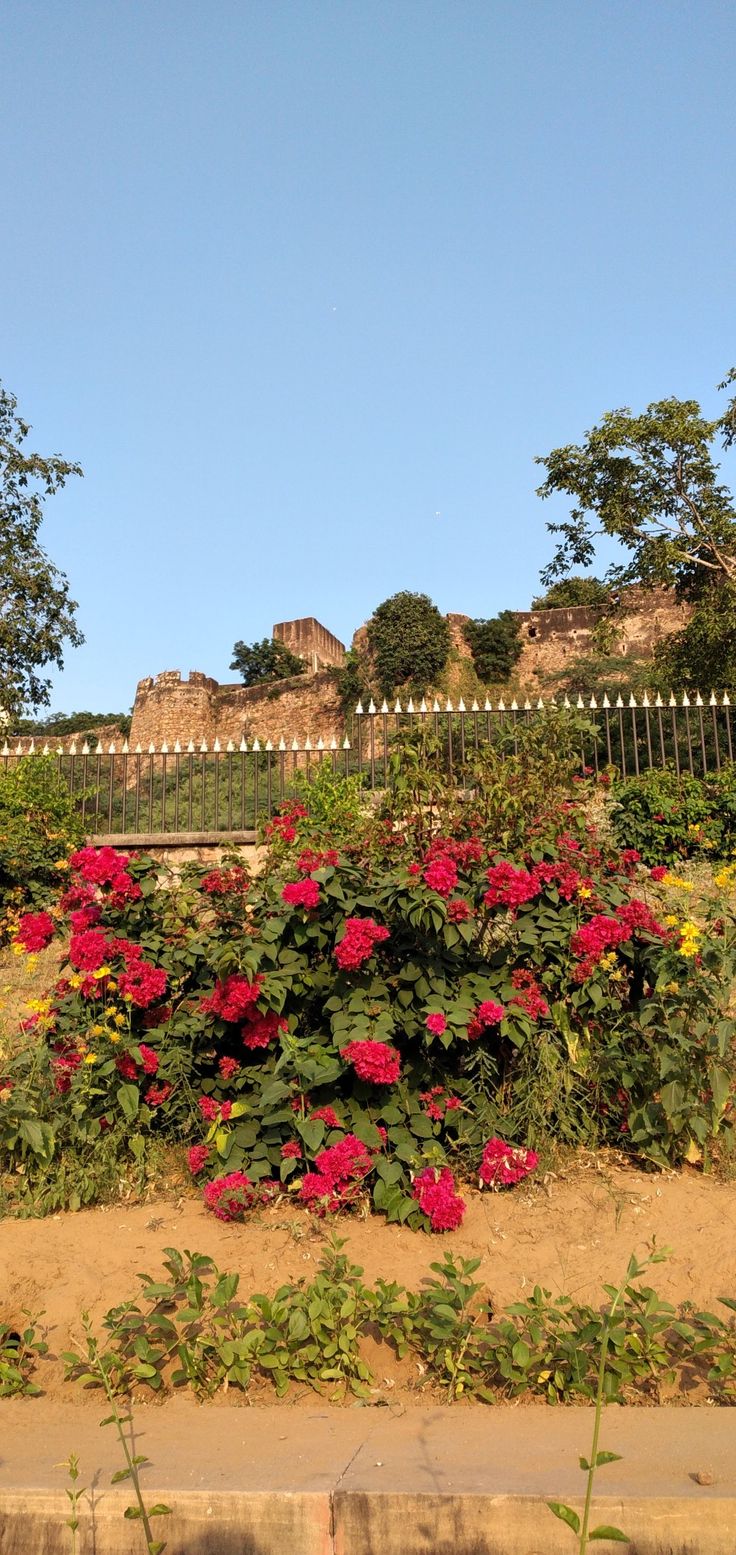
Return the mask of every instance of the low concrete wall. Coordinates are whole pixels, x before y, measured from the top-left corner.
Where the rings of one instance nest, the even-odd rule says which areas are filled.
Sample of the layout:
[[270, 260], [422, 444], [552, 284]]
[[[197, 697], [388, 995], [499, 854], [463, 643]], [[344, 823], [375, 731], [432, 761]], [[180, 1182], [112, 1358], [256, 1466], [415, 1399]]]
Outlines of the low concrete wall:
[[[141, 1473], [147, 1505], [161, 1500], [172, 1507], [172, 1516], [155, 1520], [155, 1535], [167, 1541], [168, 1555], [569, 1555], [573, 1535], [547, 1510], [546, 1499], [561, 1499], [580, 1509], [585, 1488], [577, 1457], [589, 1449], [593, 1413], [587, 1408], [454, 1407], [410, 1410], [397, 1417], [387, 1410], [214, 1407], [172, 1399], [162, 1406], [135, 1404], [135, 1449], [150, 1460]], [[623, 1456], [598, 1474], [593, 1520], [625, 1529], [629, 1555], [733, 1555], [736, 1548], [736, 1411], [702, 1408], [616, 1408], [605, 1413], [601, 1445]], [[74, 1450], [80, 1458], [80, 1484], [95, 1488], [80, 1507], [79, 1555], [133, 1555], [143, 1532], [122, 1517], [131, 1489], [109, 1486], [121, 1458], [112, 1428], [98, 1430], [105, 1402], [70, 1407], [29, 1400], [0, 1402], [0, 1552], [11, 1555], [68, 1555], [65, 1458]], [[711, 1483], [697, 1483], [704, 1469]]]

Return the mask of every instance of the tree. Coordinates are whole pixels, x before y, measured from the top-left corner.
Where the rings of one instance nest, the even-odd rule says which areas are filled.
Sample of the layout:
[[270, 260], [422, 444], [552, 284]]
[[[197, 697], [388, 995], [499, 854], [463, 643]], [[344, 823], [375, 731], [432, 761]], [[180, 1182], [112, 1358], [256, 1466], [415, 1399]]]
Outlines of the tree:
[[451, 643], [450, 625], [426, 594], [401, 591], [390, 597], [377, 607], [367, 625], [367, 638], [381, 696], [387, 697], [400, 687], [409, 684], [417, 694], [424, 694], [445, 667]]
[[522, 643], [517, 620], [513, 612], [505, 609], [496, 618], [471, 620], [464, 624], [463, 631], [471, 653], [478, 678], [486, 685], [497, 684], [507, 679], [522, 653]]
[[[610, 566], [604, 578], [608, 586], [673, 584], [682, 596], [696, 597], [710, 582], [719, 581], [736, 589], [736, 510], [731, 492], [718, 480], [717, 442], [727, 447], [736, 440], [736, 398], [718, 419], [705, 418], [697, 401], [671, 398], [651, 403], [643, 414], [634, 415], [628, 407], [606, 413], [581, 444], [558, 448], [537, 461], [548, 473], [537, 494], [544, 498], [560, 493], [573, 498], [574, 505], [567, 521], [547, 525], [551, 533], [562, 536], [553, 559], [541, 575], [546, 585], [569, 575], [571, 567], [592, 565], [597, 536], [609, 535], [631, 553], [627, 562]], [[720, 388], [736, 382], [736, 369], [732, 369]]]
[[605, 606], [610, 599], [610, 591], [606, 584], [596, 577], [588, 575], [573, 574], [552, 584], [545, 594], [533, 599], [531, 607], [533, 611], [582, 606]]
[[60, 490], [71, 475], [83, 475], [80, 466], [55, 456], [48, 458], [25, 451], [22, 446], [31, 430], [18, 414], [16, 398], [0, 384], [0, 708], [13, 717], [27, 705], [34, 707], [49, 704], [50, 681], [40, 673], [51, 662], [62, 668], [64, 643], [79, 646], [84, 639], [75, 622], [76, 602], [70, 598], [68, 580], [51, 562], [38, 541], [45, 499]]
[[235, 643], [230, 668], [239, 672], [245, 686], [276, 682], [286, 678], [304, 673], [306, 668], [304, 660], [297, 656], [279, 639], [266, 638], [247, 646], [242, 640]]

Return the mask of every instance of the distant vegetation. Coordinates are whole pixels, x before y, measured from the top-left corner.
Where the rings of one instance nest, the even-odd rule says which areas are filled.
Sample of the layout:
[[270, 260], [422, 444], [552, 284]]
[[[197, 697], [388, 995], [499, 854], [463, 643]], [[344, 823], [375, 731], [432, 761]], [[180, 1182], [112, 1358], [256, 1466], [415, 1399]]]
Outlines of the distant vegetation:
[[544, 610], [556, 608], [568, 608], [580, 606], [603, 606], [610, 598], [610, 590], [599, 578], [580, 574], [565, 578], [551, 585], [544, 594], [536, 597], [532, 601], [532, 610]]
[[235, 643], [230, 668], [238, 672], [245, 686], [273, 683], [286, 678], [304, 673], [306, 669], [305, 661], [293, 653], [280, 639], [265, 638], [248, 646], [242, 640]]
[[469, 620], [464, 626], [464, 635], [471, 652], [474, 666], [479, 679], [483, 685], [499, 684], [507, 680], [522, 653], [522, 643], [517, 619], [512, 611], [506, 610], [494, 618]]
[[64, 713], [51, 713], [42, 719], [19, 719], [14, 721], [13, 731], [20, 734], [34, 736], [65, 736], [88, 731], [101, 726], [114, 725], [124, 735], [129, 735], [131, 723], [131, 715], [118, 712], [102, 713], [95, 713], [88, 711], [78, 711], [68, 715]]

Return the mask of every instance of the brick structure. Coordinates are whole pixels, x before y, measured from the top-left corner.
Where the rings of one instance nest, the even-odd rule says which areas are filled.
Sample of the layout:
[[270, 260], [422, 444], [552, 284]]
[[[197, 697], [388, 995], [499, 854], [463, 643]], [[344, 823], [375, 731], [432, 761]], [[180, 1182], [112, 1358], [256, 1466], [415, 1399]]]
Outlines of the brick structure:
[[281, 641], [296, 655], [304, 659], [310, 666], [313, 671], [329, 667], [340, 667], [344, 664], [346, 650], [342, 643], [313, 617], [308, 617], [275, 624], [272, 633], [273, 638]]
[[297, 740], [342, 738], [343, 728], [339, 697], [332, 672], [324, 670], [266, 685], [245, 687], [241, 684], [222, 684], [194, 670], [186, 681], [177, 670], [141, 680], [137, 688], [129, 740], [131, 748], [152, 744], [159, 748], [164, 741], [172, 747], [175, 741], [213, 744], [216, 738], [224, 745], [231, 739], [237, 746], [243, 737], [250, 743], [256, 736], [262, 743]]

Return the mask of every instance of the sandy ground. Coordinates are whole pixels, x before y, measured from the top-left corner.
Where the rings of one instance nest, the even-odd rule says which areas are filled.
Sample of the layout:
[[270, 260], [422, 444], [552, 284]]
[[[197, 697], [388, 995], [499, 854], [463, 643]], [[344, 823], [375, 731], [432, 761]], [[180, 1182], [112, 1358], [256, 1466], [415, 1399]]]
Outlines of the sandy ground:
[[[591, 1158], [561, 1175], [505, 1194], [469, 1193], [466, 1219], [459, 1232], [433, 1237], [388, 1224], [380, 1218], [331, 1220], [330, 1227], [344, 1237], [348, 1254], [363, 1267], [367, 1283], [382, 1275], [415, 1289], [445, 1252], [482, 1260], [478, 1274], [497, 1308], [528, 1294], [535, 1284], [584, 1300], [598, 1301], [603, 1282], [620, 1280], [632, 1249], [642, 1254], [652, 1239], [673, 1250], [667, 1261], [651, 1271], [650, 1282], [664, 1299], [714, 1308], [719, 1295], [736, 1296], [736, 1185], [691, 1173], [650, 1175]], [[222, 1225], [206, 1212], [197, 1198], [169, 1199], [143, 1205], [106, 1207], [38, 1220], [5, 1220], [0, 1226], [0, 1320], [17, 1322], [23, 1309], [42, 1314], [51, 1353], [37, 1379], [51, 1398], [79, 1400], [78, 1386], [64, 1382], [58, 1352], [81, 1347], [80, 1313], [89, 1309], [96, 1326], [106, 1309], [138, 1293], [137, 1272], [160, 1275], [165, 1246], [208, 1253], [223, 1270], [240, 1272], [242, 1296], [258, 1291], [274, 1292], [281, 1283], [308, 1280], [314, 1272], [326, 1227], [287, 1202], [275, 1203], [246, 1226]], [[398, 1389], [410, 1388], [414, 1378], [380, 1345], [383, 1354], [370, 1358]]]

